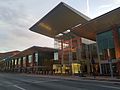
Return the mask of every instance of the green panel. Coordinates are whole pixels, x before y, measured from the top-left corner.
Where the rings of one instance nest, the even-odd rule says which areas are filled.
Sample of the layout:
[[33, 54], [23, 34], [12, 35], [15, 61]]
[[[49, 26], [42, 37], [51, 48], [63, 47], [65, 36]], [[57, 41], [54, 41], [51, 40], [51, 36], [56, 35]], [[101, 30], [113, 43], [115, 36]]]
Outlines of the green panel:
[[97, 41], [99, 50], [99, 54], [101, 59], [104, 60], [108, 59], [108, 50], [109, 48], [111, 58], [115, 58], [115, 54], [114, 43], [112, 31], [109, 31], [105, 32], [97, 34]]
[[38, 65], [41, 66], [42, 64], [43, 56], [42, 58], [42, 53], [40, 52], [38, 52]]
[[99, 48], [101, 51], [103, 49], [114, 48], [114, 44], [112, 31], [108, 31], [97, 35], [97, 40]]

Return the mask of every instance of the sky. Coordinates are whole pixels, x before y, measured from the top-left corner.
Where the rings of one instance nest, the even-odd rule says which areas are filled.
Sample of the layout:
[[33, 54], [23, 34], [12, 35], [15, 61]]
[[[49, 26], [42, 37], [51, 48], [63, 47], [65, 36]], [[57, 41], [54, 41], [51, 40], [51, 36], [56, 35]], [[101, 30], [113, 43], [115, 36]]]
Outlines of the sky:
[[23, 50], [30, 47], [34, 46], [49, 47], [54, 47], [54, 41], [53, 39], [37, 33], [30, 31], [29, 28], [33, 25], [39, 20], [43, 17], [57, 5], [62, 1], [69, 5], [75, 9], [79, 11], [87, 16], [91, 18], [94, 18], [99, 16], [105, 13], [118, 7], [120, 7], [120, 0], [88, 0], [88, 3], [87, 0], [0, 0], [0, 53], [3, 52], [5, 52], [17, 50]]

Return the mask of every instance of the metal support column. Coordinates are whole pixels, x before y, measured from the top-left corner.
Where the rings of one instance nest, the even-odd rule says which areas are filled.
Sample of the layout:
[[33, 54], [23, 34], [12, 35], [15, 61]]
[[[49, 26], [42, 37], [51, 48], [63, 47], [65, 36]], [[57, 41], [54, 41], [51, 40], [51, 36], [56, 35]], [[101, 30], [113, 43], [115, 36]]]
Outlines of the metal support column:
[[90, 61], [89, 56], [89, 52], [88, 48], [89, 50], [88, 45], [84, 46], [86, 47], [86, 53], [87, 65], [87, 70], [89, 76], [90, 74]]
[[[97, 48], [97, 52], [99, 64], [100, 71], [100, 75], [104, 74], [102, 72], [102, 70], [100, 58], [99, 52], [98, 41], [97, 43], [96, 41]], [[96, 40], [97, 41], [97, 37]]]
[[81, 59], [81, 36], [78, 40], [77, 38], [78, 49], [77, 47], [78, 51], [77, 53], [79, 53], [77, 55], [78, 59], [78, 63]]

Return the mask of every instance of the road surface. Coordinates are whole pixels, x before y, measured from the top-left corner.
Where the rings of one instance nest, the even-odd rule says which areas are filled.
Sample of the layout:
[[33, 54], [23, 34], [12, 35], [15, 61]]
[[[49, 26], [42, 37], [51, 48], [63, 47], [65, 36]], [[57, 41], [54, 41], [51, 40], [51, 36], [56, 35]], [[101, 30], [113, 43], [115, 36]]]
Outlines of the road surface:
[[103, 81], [86, 80], [71, 80], [57, 79], [47, 78], [47, 77], [45, 78], [37, 76], [24, 74], [16, 74], [4, 73], [0, 73], [0, 90], [120, 90], [120, 83], [115, 82]]

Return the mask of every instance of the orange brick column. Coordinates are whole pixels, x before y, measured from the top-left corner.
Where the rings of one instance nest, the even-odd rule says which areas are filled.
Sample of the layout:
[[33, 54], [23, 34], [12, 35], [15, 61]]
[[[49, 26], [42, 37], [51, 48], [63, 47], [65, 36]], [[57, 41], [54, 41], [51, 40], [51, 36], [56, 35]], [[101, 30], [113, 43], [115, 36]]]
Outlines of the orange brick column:
[[64, 53], [63, 44], [64, 42], [65, 41], [61, 40], [61, 61], [60, 61], [63, 66], [64, 57]]
[[[119, 40], [120, 35], [119, 37], [118, 27], [116, 26], [117, 25], [113, 26], [112, 30], [114, 42], [115, 50], [116, 59], [120, 59], [120, 38]], [[117, 65], [118, 76], [119, 74], [120, 76], [120, 62], [118, 60]]]
[[29, 61], [28, 56], [27, 54], [26, 56], [26, 67], [25, 71], [27, 74], [28, 70], [27, 67], [29, 67], [28, 59]]
[[35, 53], [33, 53], [32, 56], [33, 56], [32, 65], [34, 68], [35, 64]]
[[119, 59], [120, 57], [120, 43], [118, 30], [117, 26], [113, 26], [112, 30], [114, 42], [115, 48], [116, 59]]
[[28, 56], [28, 54], [26, 57], [26, 68], [29, 67], [28, 59], [29, 61]]
[[33, 66], [32, 70], [33, 68], [32, 73], [35, 73], [35, 66], [34, 68], [35, 64], [35, 53], [32, 54], [33, 59], [32, 62], [32, 68]]

